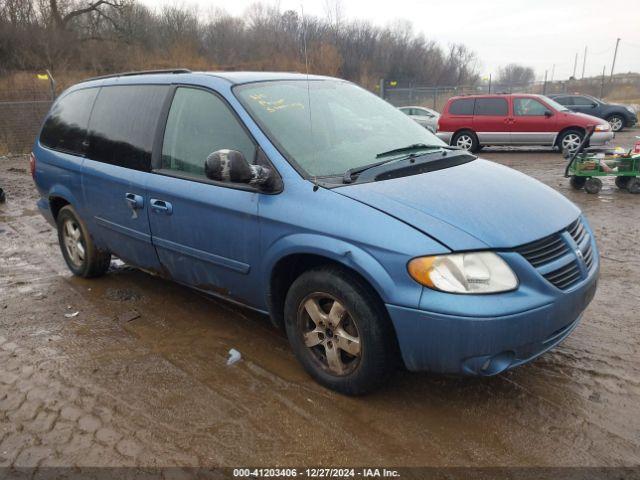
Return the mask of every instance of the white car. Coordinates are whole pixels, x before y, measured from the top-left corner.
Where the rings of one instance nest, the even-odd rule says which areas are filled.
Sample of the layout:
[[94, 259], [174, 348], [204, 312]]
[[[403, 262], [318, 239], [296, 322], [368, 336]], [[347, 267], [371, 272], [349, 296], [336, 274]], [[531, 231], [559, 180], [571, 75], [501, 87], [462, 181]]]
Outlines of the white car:
[[398, 109], [409, 116], [415, 121], [435, 134], [437, 130], [438, 121], [440, 114], [436, 111], [432, 109], [420, 106], [405, 106]]

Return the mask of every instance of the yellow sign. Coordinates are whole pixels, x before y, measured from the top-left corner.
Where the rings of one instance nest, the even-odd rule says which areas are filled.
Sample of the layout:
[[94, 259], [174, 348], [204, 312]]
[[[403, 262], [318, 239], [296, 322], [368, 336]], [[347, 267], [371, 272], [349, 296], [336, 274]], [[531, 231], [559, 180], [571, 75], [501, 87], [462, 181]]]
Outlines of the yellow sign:
[[48, 80], [49, 78], [50, 77], [46, 74], [37, 74], [37, 78], [40, 80]]
[[390, 86], [394, 87], [398, 85], [398, 82], [394, 80], [389, 82]]

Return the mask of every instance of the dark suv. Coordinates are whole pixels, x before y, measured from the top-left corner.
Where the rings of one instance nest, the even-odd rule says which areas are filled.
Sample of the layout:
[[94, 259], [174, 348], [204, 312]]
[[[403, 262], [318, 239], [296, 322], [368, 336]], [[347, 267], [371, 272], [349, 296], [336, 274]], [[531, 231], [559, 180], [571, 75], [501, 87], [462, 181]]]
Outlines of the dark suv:
[[605, 119], [609, 122], [613, 131], [617, 132], [626, 127], [633, 127], [637, 122], [637, 112], [631, 107], [618, 104], [612, 104], [588, 95], [554, 94], [547, 96], [559, 103], [574, 111], [583, 113]]

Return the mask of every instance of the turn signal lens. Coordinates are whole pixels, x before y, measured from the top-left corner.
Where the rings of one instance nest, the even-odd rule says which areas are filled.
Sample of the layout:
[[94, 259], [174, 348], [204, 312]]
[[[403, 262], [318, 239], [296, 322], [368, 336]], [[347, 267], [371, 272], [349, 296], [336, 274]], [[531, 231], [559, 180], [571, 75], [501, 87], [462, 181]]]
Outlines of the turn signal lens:
[[595, 130], [596, 131], [609, 131], [611, 128], [609, 124], [608, 123], [606, 124], [602, 124], [596, 125]]
[[415, 281], [427, 287], [449, 293], [473, 294], [496, 293], [517, 289], [518, 284], [518, 278], [504, 260], [494, 253], [490, 252], [475, 252], [415, 258], [408, 263], [408, 272]]

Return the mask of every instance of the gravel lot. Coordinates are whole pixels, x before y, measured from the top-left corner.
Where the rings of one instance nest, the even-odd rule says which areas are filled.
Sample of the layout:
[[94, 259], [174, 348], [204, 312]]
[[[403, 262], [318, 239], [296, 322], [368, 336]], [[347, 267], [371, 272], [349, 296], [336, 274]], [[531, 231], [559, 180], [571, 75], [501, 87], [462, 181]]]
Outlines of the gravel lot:
[[[36, 194], [25, 157], [0, 158], [0, 185], [7, 191], [7, 203], [0, 206], [0, 466], [114, 466], [119, 465], [244, 466], [305, 465], [328, 466], [628, 466], [640, 464], [640, 252], [640, 197], [617, 190], [609, 178], [599, 196], [571, 190], [562, 175], [564, 159], [548, 150], [487, 149], [482, 156], [525, 172], [562, 192], [585, 211], [596, 233], [602, 257], [601, 285], [580, 326], [562, 345], [531, 364], [492, 378], [470, 379], [401, 372], [385, 390], [364, 398], [347, 398], [318, 387], [296, 362], [282, 333], [273, 329], [267, 318], [118, 264], [107, 277], [88, 281], [72, 277], [60, 255], [55, 232], [35, 210]], [[224, 364], [230, 347], [241, 351], [243, 360], [230, 368]], [[617, 143], [629, 147], [640, 130], [618, 134]]]

